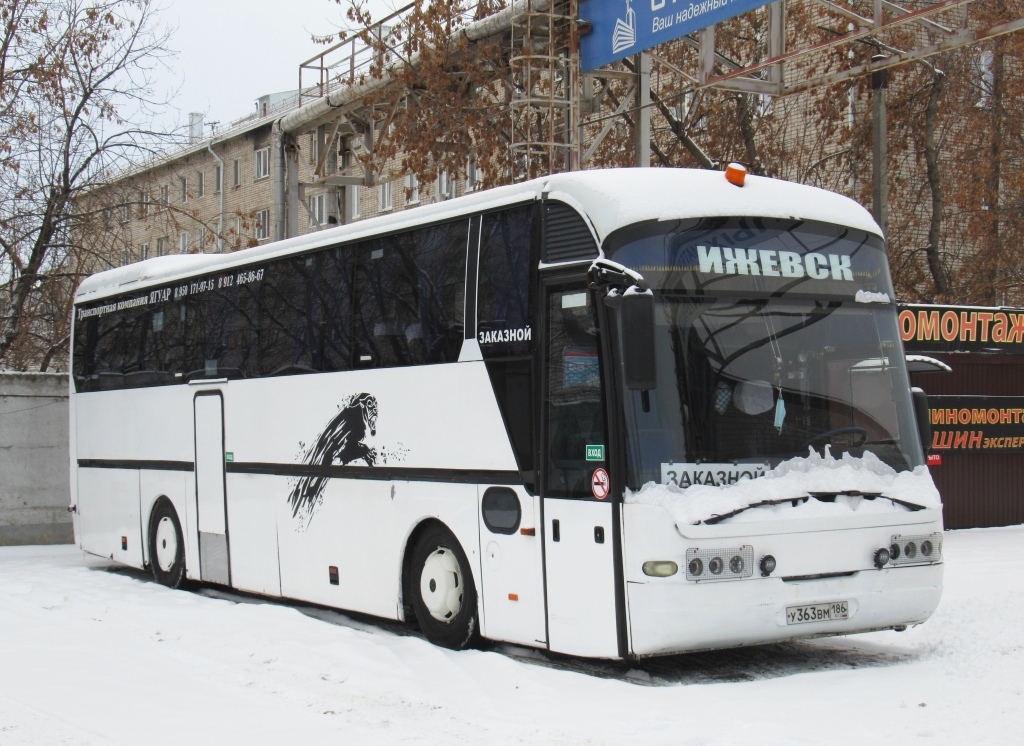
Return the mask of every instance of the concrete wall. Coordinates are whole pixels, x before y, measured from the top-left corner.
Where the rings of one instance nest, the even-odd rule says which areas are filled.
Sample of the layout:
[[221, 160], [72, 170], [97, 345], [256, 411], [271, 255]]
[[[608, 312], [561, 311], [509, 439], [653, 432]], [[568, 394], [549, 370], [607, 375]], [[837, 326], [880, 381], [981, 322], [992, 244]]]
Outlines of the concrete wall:
[[67, 508], [70, 502], [68, 431], [68, 379], [66, 374], [0, 373], [0, 545], [72, 543], [73, 539], [72, 523]]

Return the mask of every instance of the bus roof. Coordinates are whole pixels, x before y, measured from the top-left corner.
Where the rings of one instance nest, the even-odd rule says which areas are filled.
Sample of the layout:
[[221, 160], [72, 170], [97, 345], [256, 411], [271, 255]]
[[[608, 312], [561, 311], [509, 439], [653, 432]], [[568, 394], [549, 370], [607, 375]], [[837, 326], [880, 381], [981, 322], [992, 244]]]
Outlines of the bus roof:
[[599, 242], [621, 227], [647, 220], [671, 220], [703, 217], [732, 216], [814, 220], [847, 226], [880, 235], [879, 227], [863, 207], [847, 197], [810, 186], [750, 175], [742, 188], [728, 182], [721, 171], [662, 168], [633, 168], [583, 171], [549, 176], [518, 184], [481, 191], [458, 198], [231, 253], [176, 255], [158, 257], [94, 274], [82, 282], [76, 294], [76, 302], [90, 301], [109, 295], [129, 292], [200, 274], [231, 269], [259, 261], [341, 243], [355, 241], [384, 232], [398, 231], [473, 213], [544, 198], [559, 199], [580, 210], [589, 219]]

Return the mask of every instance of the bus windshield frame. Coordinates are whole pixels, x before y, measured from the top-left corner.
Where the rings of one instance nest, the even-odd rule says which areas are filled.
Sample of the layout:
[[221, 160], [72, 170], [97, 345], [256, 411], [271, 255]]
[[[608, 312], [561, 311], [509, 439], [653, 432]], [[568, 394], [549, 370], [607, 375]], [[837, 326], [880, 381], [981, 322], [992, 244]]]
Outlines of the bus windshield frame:
[[[879, 236], [829, 224], [760, 219], [718, 218], [638, 224], [613, 233], [606, 242], [605, 257], [642, 274], [654, 293], [656, 386], [649, 391], [621, 391], [628, 488], [636, 491], [649, 482], [680, 485], [733, 483], [743, 476], [756, 477], [785, 460], [827, 450], [832, 457], [874, 455], [898, 472], [920, 466], [925, 459], [917, 430], [884, 246]], [[613, 293], [606, 298], [615, 339], [621, 335], [617, 311], [622, 295]], [[609, 340], [612, 356], [622, 349], [617, 340]], [[622, 359], [615, 366], [621, 379]]]

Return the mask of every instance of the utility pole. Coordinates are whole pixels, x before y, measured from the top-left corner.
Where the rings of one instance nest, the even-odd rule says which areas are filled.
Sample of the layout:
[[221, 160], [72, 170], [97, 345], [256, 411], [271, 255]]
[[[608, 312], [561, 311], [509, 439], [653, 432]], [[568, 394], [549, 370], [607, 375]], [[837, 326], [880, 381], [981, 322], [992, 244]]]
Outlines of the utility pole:
[[637, 103], [635, 144], [636, 162], [637, 167], [649, 167], [651, 158], [650, 130], [651, 130], [650, 86], [651, 58], [647, 53], [641, 52], [637, 57], [636, 71], [637, 81], [637, 92], [636, 97]]
[[[888, 69], [873, 71], [871, 79], [873, 116], [873, 161], [872, 184], [872, 215], [882, 229], [884, 236], [888, 236], [887, 216], [888, 212], [887, 183], [887, 126], [886, 93], [888, 85]], [[888, 58], [880, 54], [872, 57], [872, 62], [879, 63]]]

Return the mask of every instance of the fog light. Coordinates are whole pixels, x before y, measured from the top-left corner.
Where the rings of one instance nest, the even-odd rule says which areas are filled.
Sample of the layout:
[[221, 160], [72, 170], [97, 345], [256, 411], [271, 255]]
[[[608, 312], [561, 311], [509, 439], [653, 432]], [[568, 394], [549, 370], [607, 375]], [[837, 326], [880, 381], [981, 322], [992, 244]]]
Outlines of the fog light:
[[927, 557], [931, 557], [933, 550], [933, 546], [930, 540], [926, 540], [922, 542], [920, 549], [922, 556]]
[[701, 558], [693, 558], [688, 565], [688, 573], [692, 576], [700, 576], [703, 572], [704, 567]]
[[776, 569], [776, 559], [771, 555], [767, 555], [762, 557], [759, 564], [759, 568], [763, 577], [767, 577]]
[[874, 563], [877, 568], [881, 569], [889, 562], [890, 558], [889, 550], [885, 548], [879, 548], [874, 555]]
[[889, 554], [891, 559], [895, 561], [899, 559], [900, 555], [900, 548], [898, 544], [894, 543], [889, 547]]
[[907, 559], [915, 559], [917, 552], [917, 548], [914, 542], [909, 542], [905, 545], [904, 552]]
[[710, 560], [708, 564], [708, 568], [711, 573], [715, 575], [721, 574], [724, 566], [723, 560], [719, 557], [715, 557]]
[[644, 563], [642, 567], [644, 574], [653, 577], [668, 577], [677, 573], [678, 569], [677, 563], [672, 561], [649, 561]]
[[741, 574], [744, 569], [744, 561], [742, 557], [737, 554], [730, 559], [729, 569], [734, 574]]

